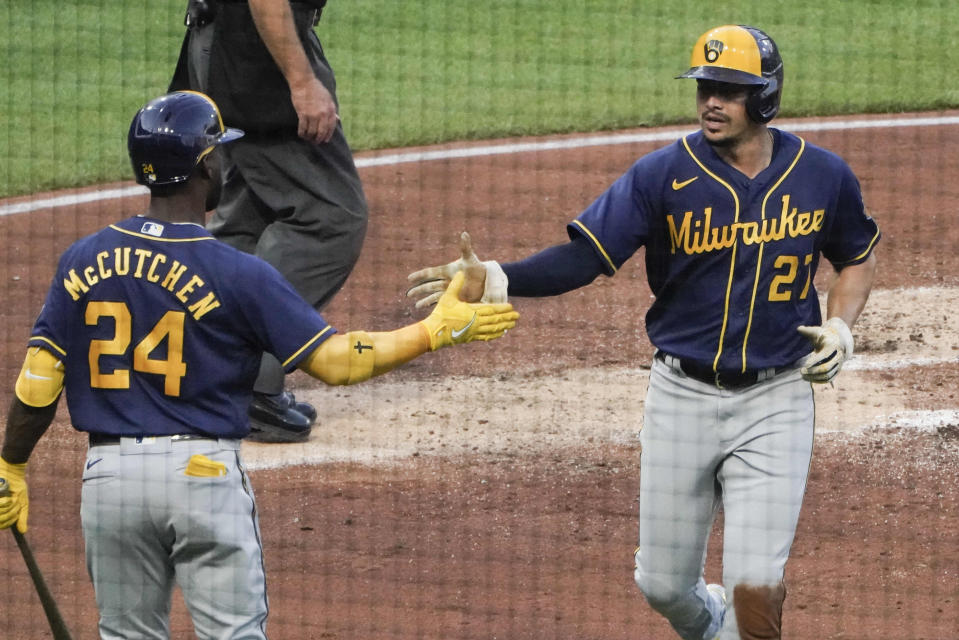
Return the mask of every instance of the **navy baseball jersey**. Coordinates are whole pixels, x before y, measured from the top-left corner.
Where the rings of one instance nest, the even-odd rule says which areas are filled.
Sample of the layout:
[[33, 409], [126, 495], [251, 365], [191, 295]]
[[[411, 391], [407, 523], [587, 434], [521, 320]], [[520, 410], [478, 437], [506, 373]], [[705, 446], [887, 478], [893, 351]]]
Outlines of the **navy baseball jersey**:
[[770, 165], [752, 180], [720, 159], [700, 131], [690, 134], [671, 145], [644, 156], [568, 226], [569, 233], [586, 235], [611, 276], [641, 247], [645, 247], [647, 275], [655, 300], [646, 317], [648, 335], [654, 346], [674, 356], [710, 364], [720, 371], [737, 371], [790, 365], [810, 352], [809, 342], [795, 330], [800, 325], [820, 325], [821, 314], [814, 282], [820, 253], [838, 268], [867, 259], [880, 236], [876, 223], [865, 212], [858, 180], [843, 159], [788, 132], [770, 128], [775, 146]]
[[137, 216], [108, 227], [75, 243], [63, 254], [29, 344], [48, 349], [64, 362], [67, 403], [76, 429], [114, 435], [166, 435], [190, 433], [223, 438], [243, 438], [249, 431], [247, 412], [263, 351], [276, 355], [288, 372], [335, 332], [274, 268], [262, 260], [216, 241], [201, 225], [170, 223]]

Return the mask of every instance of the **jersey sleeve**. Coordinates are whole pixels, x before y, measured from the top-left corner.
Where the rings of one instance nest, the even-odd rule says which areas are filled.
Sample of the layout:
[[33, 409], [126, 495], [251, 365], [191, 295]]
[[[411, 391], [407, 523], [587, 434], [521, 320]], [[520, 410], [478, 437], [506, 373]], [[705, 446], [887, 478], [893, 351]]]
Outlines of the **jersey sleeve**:
[[842, 166], [841, 178], [836, 208], [836, 216], [822, 250], [823, 255], [837, 268], [860, 263], [867, 259], [881, 236], [876, 221], [866, 213], [859, 182], [848, 165], [840, 161]]
[[248, 262], [250, 273], [246, 280], [249, 284], [241, 289], [241, 305], [247, 320], [263, 350], [274, 355], [281, 363], [286, 372], [291, 372], [321, 344], [336, 332], [313, 307], [308, 304], [293, 288], [291, 284], [273, 267], [264, 261], [252, 257]]
[[641, 186], [648, 182], [646, 176], [649, 155], [638, 161], [575, 219], [566, 227], [570, 238], [580, 235], [586, 238], [602, 261], [605, 274], [612, 275], [646, 242], [649, 231], [646, 198]]
[[59, 359], [66, 357], [69, 346], [71, 331], [71, 320], [74, 316], [69, 312], [74, 303], [63, 283], [67, 279], [64, 266], [67, 260], [67, 252], [61, 258], [56, 272], [30, 336], [29, 345], [43, 348], [54, 354]]

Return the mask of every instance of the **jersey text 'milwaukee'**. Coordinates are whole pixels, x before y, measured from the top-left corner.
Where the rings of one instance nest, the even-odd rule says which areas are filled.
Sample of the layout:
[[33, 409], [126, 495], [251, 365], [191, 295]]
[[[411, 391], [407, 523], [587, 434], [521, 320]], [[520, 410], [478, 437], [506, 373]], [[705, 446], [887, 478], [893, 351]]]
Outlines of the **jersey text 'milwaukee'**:
[[671, 253], [675, 253], [680, 247], [687, 256], [730, 248], [735, 245], [738, 235], [743, 243], [749, 245], [782, 240], [788, 236], [794, 238], [821, 231], [825, 217], [825, 209], [799, 213], [796, 207], [789, 211], [790, 195], [783, 195], [782, 200], [782, 210], [779, 218], [770, 218], [760, 221], [738, 222], [715, 228], [711, 227], [712, 207], [705, 208], [703, 219], [693, 220], [693, 211], [686, 211], [678, 228], [673, 213], [666, 216], [671, 242]]

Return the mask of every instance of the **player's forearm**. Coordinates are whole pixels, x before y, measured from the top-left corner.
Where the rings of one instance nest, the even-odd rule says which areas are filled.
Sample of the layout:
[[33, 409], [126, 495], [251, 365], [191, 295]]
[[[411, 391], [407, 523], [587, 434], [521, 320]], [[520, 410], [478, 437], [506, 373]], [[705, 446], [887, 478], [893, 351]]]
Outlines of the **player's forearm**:
[[417, 357], [430, 350], [430, 340], [422, 323], [416, 323], [390, 332], [352, 332], [345, 334], [336, 334], [324, 342], [300, 367], [305, 372], [331, 385], [344, 385], [353, 384], [385, 373]]
[[509, 281], [508, 295], [520, 297], [538, 297], [559, 295], [586, 285], [590, 283], [603, 272], [603, 265], [589, 243], [583, 237], [577, 237], [567, 243], [550, 247], [518, 262], [508, 263], [501, 265]]
[[43, 436], [55, 417], [57, 403], [56, 400], [46, 407], [32, 407], [25, 404], [15, 397], [12, 402], [9, 410], [3, 446], [0, 455], [7, 463], [18, 464], [26, 463], [39, 439]]
[[848, 326], [852, 327], [862, 311], [866, 303], [874, 281], [876, 266], [875, 254], [871, 254], [864, 262], [854, 265], [846, 266], [840, 271], [827, 296], [827, 318], [839, 316]]
[[274, 60], [290, 86], [295, 87], [306, 82], [313, 81], [315, 77], [297, 33], [291, 8], [288, 0], [249, 0], [250, 9], [257, 30]]

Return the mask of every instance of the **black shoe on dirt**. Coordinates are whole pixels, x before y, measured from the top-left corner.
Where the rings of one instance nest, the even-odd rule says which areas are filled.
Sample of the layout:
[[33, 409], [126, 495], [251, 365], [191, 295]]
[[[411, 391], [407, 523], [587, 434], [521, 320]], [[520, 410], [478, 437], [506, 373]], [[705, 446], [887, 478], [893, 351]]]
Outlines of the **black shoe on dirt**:
[[281, 393], [288, 396], [289, 400], [297, 411], [302, 414], [310, 421], [311, 425], [314, 424], [317, 417], [317, 410], [309, 403], [301, 401], [297, 401], [293, 393], [293, 392], [285, 390]]
[[275, 395], [254, 393], [249, 412], [251, 430], [246, 439], [255, 442], [282, 443], [289, 442], [302, 442], [308, 439], [312, 426], [312, 420], [298, 410], [297, 404], [304, 404], [312, 410], [315, 419], [315, 410], [306, 403], [296, 403], [292, 393], [285, 391]]

